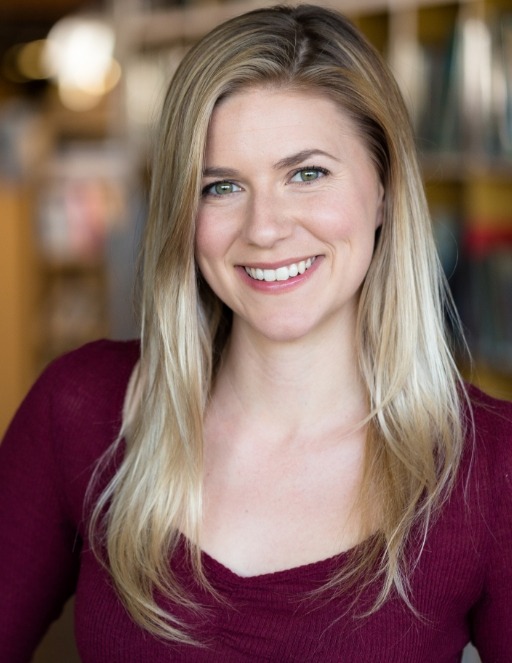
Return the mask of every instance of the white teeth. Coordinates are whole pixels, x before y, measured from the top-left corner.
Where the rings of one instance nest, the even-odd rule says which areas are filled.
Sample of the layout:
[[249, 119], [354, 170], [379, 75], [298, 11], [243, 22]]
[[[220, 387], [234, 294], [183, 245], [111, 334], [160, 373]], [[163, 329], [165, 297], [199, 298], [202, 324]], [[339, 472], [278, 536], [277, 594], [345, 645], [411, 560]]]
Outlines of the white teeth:
[[281, 267], [276, 270], [275, 269], [276, 279], [278, 281], [284, 281], [288, 279], [289, 277], [289, 271], [287, 267]]
[[298, 274], [302, 274], [309, 269], [316, 259], [316, 257], [312, 257], [298, 263], [294, 263], [287, 266], [283, 266], [276, 269], [265, 269], [245, 267], [246, 272], [252, 279], [269, 282], [280, 281], [285, 281], [298, 275]]

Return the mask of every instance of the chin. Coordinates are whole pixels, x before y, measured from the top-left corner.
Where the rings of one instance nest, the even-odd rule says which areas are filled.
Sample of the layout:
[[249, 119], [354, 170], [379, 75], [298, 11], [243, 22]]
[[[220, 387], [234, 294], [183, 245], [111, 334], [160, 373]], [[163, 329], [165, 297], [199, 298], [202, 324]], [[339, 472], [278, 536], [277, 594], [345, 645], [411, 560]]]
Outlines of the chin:
[[257, 335], [273, 343], [294, 343], [305, 339], [314, 333], [314, 329], [310, 324], [306, 325], [302, 324], [293, 324], [293, 320], [289, 320], [279, 323], [275, 323], [271, 325], [260, 326], [252, 328]]

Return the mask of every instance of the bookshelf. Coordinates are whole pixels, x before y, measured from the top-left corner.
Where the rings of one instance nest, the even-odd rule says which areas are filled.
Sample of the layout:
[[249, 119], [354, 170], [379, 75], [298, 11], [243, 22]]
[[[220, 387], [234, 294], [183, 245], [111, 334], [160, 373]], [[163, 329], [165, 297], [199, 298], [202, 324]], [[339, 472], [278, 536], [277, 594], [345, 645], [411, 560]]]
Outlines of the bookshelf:
[[[3, 370], [0, 375], [0, 392], [4, 405], [0, 422], [0, 434], [4, 430], [16, 407], [39, 372], [53, 358], [96, 338], [113, 334], [122, 337], [133, 335], [129, 320], [132, 305], [123, 283], [132, 277], [135, 252], [122, 236], [136, 234], [130, 226], [134, 221], [128, 202], [131, 177], [131, 157], [114, 135], [112, 114], [119, 106], [119, 98], [112, 96], [97, 108], [86, 113], [74, 113], [64, 108], [51, 88], [30, 111], [26, 102], [16, 102], [9, 114], [9, 121], [0, 122], [0, 136], [3, 148], [0, 160], [0, 210], [2, 214], [1, 283], [0, 350]], [[124, 281], [117, 273], [122, 262]], [[125, 255], [119, 258], [119, 246], [123, 247]], [[121, 327], [116, 320], [124, 317]]]
[[36, 313], [39, 330], [36, 351], [39, 368], [47, 364], [50, 360], [91, 340], [111, 334], [109, 299], [110, 283], [107, 249], [109, 237], [125, 224], [126, 212], [126, 155], [118, 145], [109, 141], [109, 134], [96, 124], [96, 132], [86, 125], [79, 130], [69, 125], [66, 130], [60, 125], [51, 155], [47, 158], [44, 169], [38, 172], [33, 185], [36, 204], [34, 222], [40, 259], [39, 305]]

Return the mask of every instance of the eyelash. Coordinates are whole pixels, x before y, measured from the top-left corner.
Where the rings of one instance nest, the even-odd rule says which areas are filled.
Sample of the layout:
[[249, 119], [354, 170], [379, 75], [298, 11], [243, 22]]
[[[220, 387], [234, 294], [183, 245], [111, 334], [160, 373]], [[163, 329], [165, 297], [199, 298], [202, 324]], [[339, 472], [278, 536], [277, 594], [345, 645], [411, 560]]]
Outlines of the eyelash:
[[[328, 175], [329, 171], [321, 166], [308, 166], [299, 168], [294, 171], [291, 176], [290, 180], [294, 178], [297, 175], [302, 172], [312, 171], [316, 171], [324, 175]], [[310, 182], [304, 181], [302, 183], [307, 184]], [[311, 181], [315, 181], [319, 178], [314, 178], [316, 179]]]
[[[202, 189], [201, 193], [202, 197], [210, 196], [220, 198], [224, 196], [221, 194], [217, 194], [212, 192], [213, 188], [216, 186], [224, 184], [231, 184], [235, 186], [240, 186], [228, 180], [220, 180], [211, 183], [207, 185]], [[224, 194], [225, 196], [229, 194]]]
[[[218, 185], [225, 184], [232, 184], [235, 186], [240, 186], [228, 180], [218, 180], [220, 181], [213, 182], [207, 185], [202, 189], [201, 194], [204, 197], [209, 196], [221, 198], [224, 195], [222, 194], [217, 194], [212, 192], [213, 188]], [[323, 167], [317, 166], [307, 166], [299, 168], [292, 172], [290, 179], [291, 180], [297, 175], [302, 172], [312, 171], [316, 171], [324, 175], [328, 175], [329, 171]], [[303, 181], [302, 184], [309, 184], [309, 181]], [[230, 194], [224, 194], [225, 196]], [[316, 181], [316, 177], [315, 180], [310, 181]]]

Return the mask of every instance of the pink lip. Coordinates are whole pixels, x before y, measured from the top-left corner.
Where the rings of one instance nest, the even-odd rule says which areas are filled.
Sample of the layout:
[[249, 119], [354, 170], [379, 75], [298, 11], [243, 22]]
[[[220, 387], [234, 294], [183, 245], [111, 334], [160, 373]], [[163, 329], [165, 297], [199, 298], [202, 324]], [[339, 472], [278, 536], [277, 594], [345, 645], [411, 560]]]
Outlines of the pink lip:
[[[269, 294], [278, 294], [298, 287], [308, 281], [323, 261], [323, 256], [318, 256], [308, 270], [303, 273], [291, 278], [286, 281], [277, 281], [269, 282], [256, 280], [250, 277], [242, 266], [237, 266], [236, 268], [242, 280], [250, 287], [254, 290], [261, 292], [265, 292]], [[263, 267], [261, 262], [256, 265], [251, 264], [250, 267], [265, 269], [276, 269], [280, 266], [291, 264], [294, 262], [299, 262], [305, 258], [294, 260], [288, 263], [281, 262], [272, 264], [268, 263]]]

